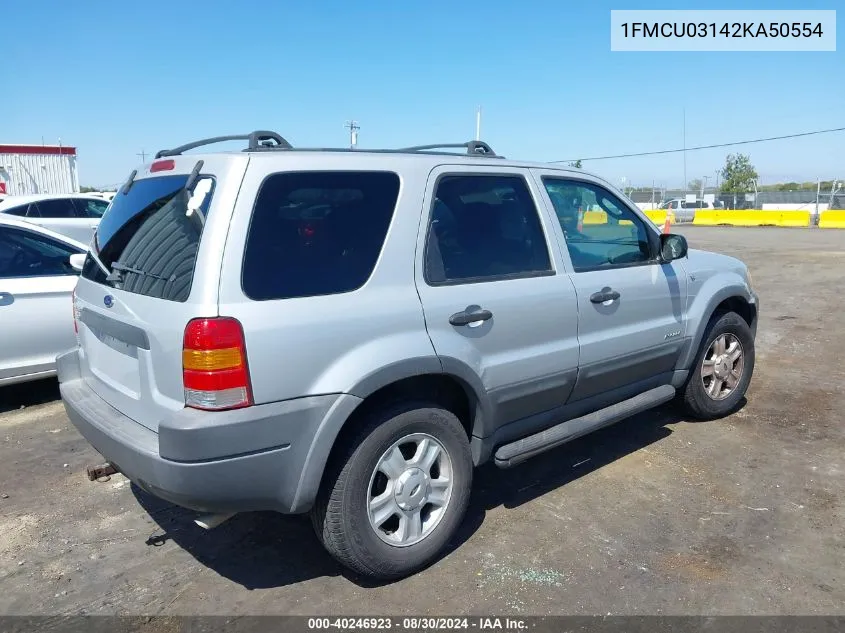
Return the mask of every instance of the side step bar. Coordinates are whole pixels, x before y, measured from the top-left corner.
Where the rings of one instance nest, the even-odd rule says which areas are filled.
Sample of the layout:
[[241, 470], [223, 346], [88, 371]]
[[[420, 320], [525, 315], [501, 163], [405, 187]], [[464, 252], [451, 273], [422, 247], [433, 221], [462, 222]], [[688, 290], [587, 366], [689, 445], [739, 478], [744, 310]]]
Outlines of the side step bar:
[[509, 468], [525, 461], [532, 457], [603, 427], [611, 425], [633, 415], [650, 409], [669, 401], [675, 396], [676, 390], [672, 385], [662, 385], [629, 399], [577, 418], [572, 419], [535, 434], [497, 448], [494, 457], [495, 464], [501, 468]]

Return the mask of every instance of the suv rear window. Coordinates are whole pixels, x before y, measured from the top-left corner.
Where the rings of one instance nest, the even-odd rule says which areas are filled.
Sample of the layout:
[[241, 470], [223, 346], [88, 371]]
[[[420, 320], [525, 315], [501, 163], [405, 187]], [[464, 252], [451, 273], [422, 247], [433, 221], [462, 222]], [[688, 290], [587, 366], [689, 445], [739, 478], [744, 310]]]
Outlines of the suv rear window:
[[360, 288], [371, 275], [381, 250], [397, 201], [400, 184], [398, 175], [391, 172], [295, 172], [270, 175], [263, 183], [258, 193], [245, 247], [242, 281], [243, 292], [252, 300], [283, 299], [343, 293]]
[[108, 275], [90, 255], [82, 271], [82, 276], [93, 281], [134, 293], [167, 300], [185, 302], [190, 292], [201, 233], [214, 188], [213, 177], [200, 176], [190, 190], [185, 190], [188, 175], [174, 175], [137, 180], [126, 194], [119, 192], [100, 222], [95, 235], [95, 245], [99, 261], [112, 273]]

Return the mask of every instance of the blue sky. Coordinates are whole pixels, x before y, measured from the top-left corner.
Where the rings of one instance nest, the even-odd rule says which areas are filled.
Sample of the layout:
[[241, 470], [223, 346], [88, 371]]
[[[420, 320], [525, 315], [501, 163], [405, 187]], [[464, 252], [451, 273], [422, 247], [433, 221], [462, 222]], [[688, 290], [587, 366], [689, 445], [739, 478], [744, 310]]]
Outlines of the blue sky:
[[[475, 109], [483, 104], [482, 138], [508, 157], [543, 161], [681, 147], [685, 108], [687, 146], [845, 126], [845, 46], [840, 35], [836, 53], [638, 53], [610, 52], [610, 9], [698, 8], [835, 9], [837, 1], [697, 2], [505, 1], [351, 2], [328, 0], [310, 2], [241, 0], [111, 2], [103, 0], [30, 0], [5, 6], [2, 39], [6, 62], [0, 89], [4, 93], [0, 143], [61, 143], [78, 146], [80, 183], [99, 186], [121, 181], [141, 159], [136, 155], [204, 137], [273, 128], [297, 146], [343, 146], [349, 141], [344, 122], [352, 117], [360, 122], [359, 148], [470, 140], [475, 132]], [[745, 147], [764, 181], [845, 177], [845, 132]], [[682, 154], [590, 162], [583, 166], [617, 182], [623, 177], [637, 184], [680, 185], [684, 176]], [[687, 179], [713, 175], [730, 149], [687, 152]], [[840, 33], [845, 11], [837, 15]]]

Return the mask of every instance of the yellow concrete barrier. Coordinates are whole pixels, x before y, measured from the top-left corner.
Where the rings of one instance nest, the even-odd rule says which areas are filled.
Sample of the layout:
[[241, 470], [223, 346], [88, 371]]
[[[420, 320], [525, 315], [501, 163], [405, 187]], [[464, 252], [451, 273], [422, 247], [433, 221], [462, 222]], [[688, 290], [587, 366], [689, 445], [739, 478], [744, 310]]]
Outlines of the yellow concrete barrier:
[[608, 222], [607, 214], [603, 211], [585, 211], [583, 219], [583, 224], [607, 224]]
[[790, 227], [808, 227], [810, 223], [811, 212], [809, 210], [805, 211], [801, 210], [783, 210], [779, 212], [780, 216], [777, 226]]
[[709, 226], [719, 225], [742, 226], [769, 226], [792, 227], [808, 227], [810, 222], [810, 211], [796, 210], [696, 210], [693, 224]]
[[695, 212], [693, 223], [695, 225], [700, 225], [711, 226], [719, 224], [718, 210], [700, 209]]
[[[610, 223], [607, 213], [603, 211], [585, 211], [583, 219], [583, 224], [588, 225], [606, 225]], [[618, 225], [633, 225], [632, 220], [619, 220]]]
[[821, 212], [818, 224], [819, 228], [845, 228], [845, 210], [827, 210]]
[[[657, 209], [658, 210], [651, 210], [645, 211], [646, 216], [656, 225], [661, 226], [665, 223], [666, 215], [666, 211]], [[676, 221], [676, 217], [674, 211], [670, 211], [670, 221], [673, 225]]]

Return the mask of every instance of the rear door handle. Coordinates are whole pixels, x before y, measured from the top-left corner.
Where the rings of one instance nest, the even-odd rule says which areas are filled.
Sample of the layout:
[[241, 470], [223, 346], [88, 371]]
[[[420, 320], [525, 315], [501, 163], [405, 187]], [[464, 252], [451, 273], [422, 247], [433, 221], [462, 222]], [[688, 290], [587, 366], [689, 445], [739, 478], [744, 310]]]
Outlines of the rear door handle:
[[476, 322], [489, 320], [494, 315], [488, 310], [479, 310], [473, 312], [461, 311], [450, 316], [449, 321], [451, 325], [458, 326], [464, 326]]
[[5, 292], [0, 291], [0, 307], [10, 305], [14, 302], [14, 298], [12, 294]]
[[603, 303], [609, 301], [615, 300], [620, 298], [620, 293], [616, 291], [609, 288], [605, 288], [598, 292], [592, 294], [590, 297], [591, 302], [596, 303]]

